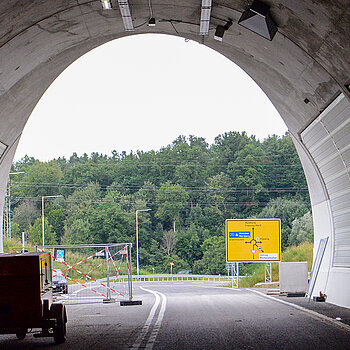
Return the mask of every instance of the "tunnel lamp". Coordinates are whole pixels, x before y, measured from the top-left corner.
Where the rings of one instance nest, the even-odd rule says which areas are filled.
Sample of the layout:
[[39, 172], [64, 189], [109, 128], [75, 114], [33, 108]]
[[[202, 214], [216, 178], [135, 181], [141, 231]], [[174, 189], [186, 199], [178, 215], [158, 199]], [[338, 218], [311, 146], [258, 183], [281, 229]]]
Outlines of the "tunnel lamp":
[[258, 0], [254, 0], [254, 1], [250, 8], [244, 11], [241, 17], [238, 22], [238, 24], [269, 40], [271, 41], [275, 35], [277, 31], [277, 27], [270, 15], [270, 7], [262, 2]]
[[215, 32], [214, 37], [215, 40], [222, 41], [225, 31], [229, 29], [232, 25], [233, 24], [232, 20], [228, 20], [228, 21], [224, 26], [220, 25], [218, 25]]
[[212, 0], [202, 0], [201, 10], [200, 29], [200, 35], [208, 35], [210, 22], [210, 18], [211, 10]]
[[112, 9], [112, 7], [111, 0], [101, 0], [101, 2], [103, 9]]
[[129, 4], [127, 0], [118, 0], [118, 4], [120, 9], [121, 14], [125, 30], [126, 31], [134, 31], [134, 29], [130, 11]]
[[156, 26], [156, 22], [155, 18], [151, 17], [153, 18], [150, 18], [148, 22], [148, 26], [152, 27]]
[[350, 83], [346, 83], [348, 84], [345, 84], [345, 88], [350, 92]]

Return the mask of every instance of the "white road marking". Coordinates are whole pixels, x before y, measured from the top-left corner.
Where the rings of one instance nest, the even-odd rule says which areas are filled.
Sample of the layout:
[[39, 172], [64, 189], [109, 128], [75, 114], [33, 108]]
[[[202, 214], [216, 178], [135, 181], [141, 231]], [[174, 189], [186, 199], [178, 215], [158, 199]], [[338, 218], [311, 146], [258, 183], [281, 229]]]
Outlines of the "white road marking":
[[337, 320], [327, 316], [305, 308], [301, 306], [282, 300], [276, 298], [269, 295], [267, 295], [259, 291], [247, 288], [246, 290], [248, 290], [264, 297], [275, 301], [292, 307], [299, 310], [309, 314], [316, 318], [321, 319], [328, 322], [337, 327], [348, 332], [350, 332], [350, 326]]
[[[142, 287], [139, 288], [147, 292], [154, 294], [156, 299], [154, 304], [143, 327], [140, 333], [135, 342], [131, 348], [132, 349], [139, 349], [141, 345], [141, 344], [145, 339], [154, 317], [157, 309], [160, 302], [160, 297], [161, 293], [156, 292]], [[162, 301], [161, 312], [163, 307], [164, 302], [163, 295], [162, 296]], [[160, 316], [160, 314], [159, 314], [155, 325], [157, 324]], [[153, 333], [153, 329], [151, 334], [152, 335]], [[164, 310], [165, 312], [165, 307]], [[161, 319], [160, 322], [161, 324]], [[159, 326], [160, 328], [160, 323]]]
[[160, 294], [162, 298], [162, 302], [160, 311], [156, 322], [153, 328], [150, 336], [148, 340], [145, 348], [151, 350], [153, 347], [157, 336], [160, 329], [161, 325], [164, 315], [166, 309], [167, 299], [165, 295], [162, 293], [158, 292], [156, 292]]

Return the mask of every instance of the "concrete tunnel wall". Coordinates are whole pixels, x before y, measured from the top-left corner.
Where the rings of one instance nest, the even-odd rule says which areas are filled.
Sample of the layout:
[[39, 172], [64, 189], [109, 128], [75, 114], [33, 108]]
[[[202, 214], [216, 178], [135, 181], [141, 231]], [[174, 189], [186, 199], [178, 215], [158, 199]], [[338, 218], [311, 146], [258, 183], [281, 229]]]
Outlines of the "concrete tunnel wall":
[[[350, 58], [349, 32], [350, 26], [350, 8], [345, 0], [316, 1], [312, 0], [297, 1], [289, 0], [266, 1], [271, 7], [271, 14], [278, 27], [278, 32], [271, 42], [238, 25], [237, 21], [248, 5], [245, 0], [229, 1], [221, 0], [213, 2], [211, 14], [211, 29], [208, 36], [199, 37], [200, 7], [202, 2], [193, 0], [152, 1], [153, 14], [157, 21], [156, 27], [148, 27], [147, 23], [150, 13], [146, 2], [138, 0], [129, 0], [135, 29], [132, 34], [157, 33], [181, 36], [202, 43], [224, 55], [248, 73], [264, 91], [280, 113], [292, 136], [303, 165], [309, 187], [315, 227], [315, 251], [321, 238], [328, 236], [329, 240], [314, 293], [327, 293], [329, 302], [350, 307], [350, 214], [350, 199], [347, 194], [350, 186], [347, 151], [350, 146], [348, 123], [350, 116], [348, 112], [350, 94], [344, 85], [349, 82]], [[111, 40], [130, 34], [125, 32], [117, 2], [113, 0], [114, 10], [102, 10], [100, 1], [67, 0], [63, 1], [37, 1], [23, 0], [16, 3], [0, 0], [0, 134], [0, 142], [8, 146], [0, 159], [0, 216], [2, 212], [9, 169], [20, 137], [26, 122], [39, 99], [55, 78], [71, 63], [89, 50]], [[234, 23], [226, 33], [222, 42], [213, 40], [213, 32], [218, 24], [222, 25], [230, 18]], [[331, 109], [327, 108], [333, 101], [337, 102]], [[318, 143], [317, 138], [325, 140], [325, 144]]]

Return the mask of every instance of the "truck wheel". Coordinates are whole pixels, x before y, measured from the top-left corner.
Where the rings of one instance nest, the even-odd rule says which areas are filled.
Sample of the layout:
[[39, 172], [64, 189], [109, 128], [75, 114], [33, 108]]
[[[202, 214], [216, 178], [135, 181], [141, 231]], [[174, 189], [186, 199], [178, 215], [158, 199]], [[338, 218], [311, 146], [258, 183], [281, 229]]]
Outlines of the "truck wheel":
[[26, 337], [27, 329], [25, 328], [20, 328], [22, 329], [18, 329], [16, 333], [16, 337], [21, 340], [22, 340]]
[[64, 343], [66, 340], [66, 325], [67, 319], [65, 306], [62, 304], [52, 304], [51, 309], [51, 317], [55, 319], [56, 319], [56, 324], [53, 328], [53, 334], [55, 343], [58, 344]]

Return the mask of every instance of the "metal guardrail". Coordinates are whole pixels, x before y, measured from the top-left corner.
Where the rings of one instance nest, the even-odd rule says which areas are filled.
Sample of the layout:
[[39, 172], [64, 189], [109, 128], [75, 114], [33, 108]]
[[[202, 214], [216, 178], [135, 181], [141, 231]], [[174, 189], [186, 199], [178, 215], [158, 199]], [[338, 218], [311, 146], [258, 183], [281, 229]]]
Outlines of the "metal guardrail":
[[[225, 276], [219, 275], [207, 275], [185, 274], [160, 274], [158, 275], [133, 275], [132, 278], [133, 282], [159, 282], [164, 281], [162, 282], [171, 281], [230, 281], [232, 277], [224, 275]], [[127, 274], [118, 276], [118, 281], [123, 281], [128, 278]], [[113, 277], [110, 278], [113, 280]]]

